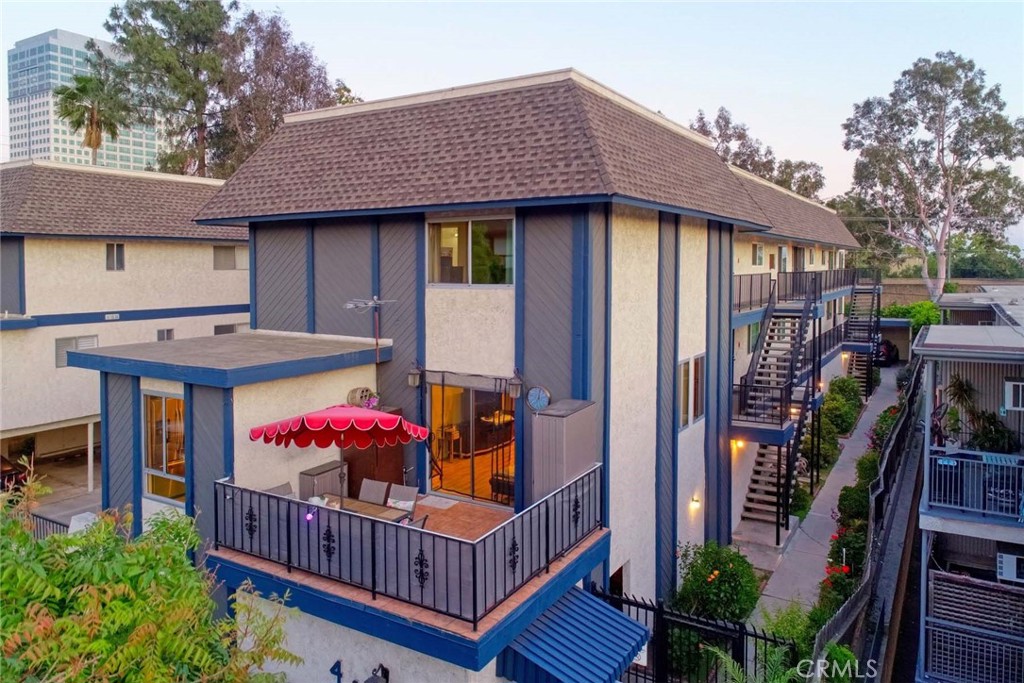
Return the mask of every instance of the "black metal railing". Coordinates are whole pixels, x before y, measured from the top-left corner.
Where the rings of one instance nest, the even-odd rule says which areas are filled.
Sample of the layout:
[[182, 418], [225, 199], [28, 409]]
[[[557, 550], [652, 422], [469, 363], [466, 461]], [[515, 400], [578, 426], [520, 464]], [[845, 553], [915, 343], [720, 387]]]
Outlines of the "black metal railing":
[[781, 302], [810, 300], [815, 301], [820, 300], [821, 290], [821, 282], [820, 273], [816, 271], [796, 271], [778, 273], [776, 284], [776, 299]]
[[67, 534], [69, 529], [69, 525], [42, 515], [35, 513], [31, 513], [33, 535], [37, 540], [41, 540], [53, 534]]
[[816, 271], [820, 278], [820, 292], [828, 292], [840, 289], [850, 288], [856, 285], [857, 281], [857, 271], [854, 269], [840, 269], [834, 270]]
[[876, 286], [881, 284], [881, 271], [877, 269], [867, 269], [861, 268], [856, 270], [856, 277], [855, 284], [859, 286], [869, 287], [870, 286]]
[[791, 413], [792, 397], [792, 381], [779, 386], [773, 386], [754, 384], [734, 384], [732, 409], [733, 421], [783, 426], [787, 420], [792, 419]]
[[692, 615], [666, 607], [663, 601], [654, 601], [632, 596], [619, 596], [607, 594], [592, 583], [591, 592], [606, 603], [647, 627], [651, 635], [647, 644], [645, 656], [629, 667], [619, 680], [625, 683], [644, 683], [658, 681], [716, 681], [727, 679], [724, 667], [704, 646], [711, 645], [727, 653], [738, 667], [747, 674], [747, 680], [762, 680], [772, 659], [768, 652], [773, 649], [783, 649], [782, 662], [786, 667], [796, 665], [796, 650], [793, 642], [744, 623], [709, 619]]
[[475, 541], [412, 527], [234, 485], [226, 481], [215, 482], [215, 547], [227, 548], [285, 565], [370, 591], [374, 599], [380, 594], [476, 624], [479, 620], [602, 525], [603, 492], [602, 467], [598, 464]]
[[811, 369], [816, 361], [815, 346], [820, 341], [820, 355], [824, 356], [841, 345], [846, 336], [846, 321], [805, 342], [797, 372], [798, 376]]
[[760, 273], [758, 274], [733, 275], [733, 310], [737, 312], [759, 308], [766, 306], [770, 299], [772, 287], [771, 273]]
[[928, 455], [928, 469], [927, 504], [933, 508], [946, 508], [979, 514], [988, 517], [999, 517], [1017, 520], [1022, 516], [1022, 488], [1024, 481], [1024, 455], [1011, 455], [961, 452], [933, 452]]

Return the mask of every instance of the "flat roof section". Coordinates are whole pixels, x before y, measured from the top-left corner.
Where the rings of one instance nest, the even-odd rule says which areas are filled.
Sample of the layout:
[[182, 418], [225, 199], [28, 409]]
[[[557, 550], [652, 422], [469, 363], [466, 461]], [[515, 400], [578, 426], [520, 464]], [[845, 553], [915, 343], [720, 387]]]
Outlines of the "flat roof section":
[[967, 325], [934, 325], [925, 328], [914, 343], [913, 352], [927, 358], [940, 359], [965, 359], [987, 361], [999, 361], [1024, 362], [1024, 328], [1004, 325], [983, 326]]
[[171, 380], [224, 388], [364, 365], [392, 360], [391, 340], [380, 340], [379, 350], [372, 339], [347, 338], [324, 335], [295, 335], [262, 331], [249, 332], [99, 348], [68, 353], [68, 365], [118, 374]]

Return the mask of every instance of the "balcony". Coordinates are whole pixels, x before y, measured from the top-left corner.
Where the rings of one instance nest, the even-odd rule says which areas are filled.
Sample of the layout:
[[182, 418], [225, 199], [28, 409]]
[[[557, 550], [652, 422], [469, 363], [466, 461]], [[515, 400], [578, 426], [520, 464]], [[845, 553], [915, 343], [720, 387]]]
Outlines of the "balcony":
[[768, 305], [771, 297], [772, 281], [771, 273], [733, 275], [733, 309], [734, 313], [762, 308]]
[[925, 503], [931, 510], [951, 510], [989, 518], [1000, 519], [1013, 523], [1020, 522], [1024, 511], [1021, 507], [1024, 493], [1024, 455], [1009, 455], [965, 450], [951, 445], [941, 448], [933, 447], [928, 455]]
[[[820, 300], [823, 294], [839, 290], [852, 288], [858, 284], [858, 271], [851, 269], [839, 269], [841, 270], [803, 271], [778, 273], [774, 284], [777, 288], [777, 300], [781, 302], [792, 301], [801, 301], [810, 296], [816, 301]], [[732, 301], [734, 314], [764, 308], [770, 302], [773, 284], [772, 273], [733, 275]]]
[[[431, 529], [420, 529], [273, 494], [239, 487], [225, 481], [215, 482], [215, 548], [210, 555], [229, 558], [237, 552], [260, 559], [258, 563], [244, 558], [247, 566], [290, 573], [292, 579], [360, 602], [377, 601], [379, 607], [390, 607], [389, 599], [412, 606], [392, 610], [410, 617], [423, 617], [417, 608], [441, 617], [444, 624], [456, 620], [471, 625], [475, 632], [480, 621], [504, 603], [516, 604], [517, 594], [535, 579], [588, 545], [602, 527], [603, 494], [601, 465], [595, 466], [514, 516], [492, 507], [459, 502], [460, 513], [429, 522]], [[471, 519], [480, 520], [485, 531], [477, 537], [464, 539]]]

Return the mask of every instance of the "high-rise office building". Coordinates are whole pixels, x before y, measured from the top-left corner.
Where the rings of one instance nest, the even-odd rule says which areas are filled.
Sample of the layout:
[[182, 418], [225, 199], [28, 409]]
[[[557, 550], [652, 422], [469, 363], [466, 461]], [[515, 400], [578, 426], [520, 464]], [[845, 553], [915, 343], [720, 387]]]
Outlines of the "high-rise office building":
[[[86, 46], [89, 37], [58, 29], [18, 41], [8, 52], [8, 90], [10, 154], [11, 161], [30, 158], [82, 164], [92, 164], [91, 149], [82, 146], [83, 130], [73, 134], [67, 125], [58, 118], [54, 93], [56, 87], [70, 83], [75, 74], [91, 74]], [[144, 125], [135, 125], [122, 131], [115, 142], [105, 135], [98, 153], [97, 165], [130, 170], [144, 170], [155, 167], [159, 144], [157, 127]], [[113, 54], [115, 48], [110, 42], [96, 40], [104, 53]]]

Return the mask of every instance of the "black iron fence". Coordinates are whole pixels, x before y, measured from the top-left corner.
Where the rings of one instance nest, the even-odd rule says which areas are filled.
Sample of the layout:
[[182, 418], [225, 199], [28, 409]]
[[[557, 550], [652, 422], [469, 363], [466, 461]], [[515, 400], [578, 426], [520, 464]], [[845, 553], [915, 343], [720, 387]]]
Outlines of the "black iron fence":
[[602, 467], [597, 465], [475, 541], [412, 527], [234, 485], [226, 481], [215, 482], [215, 546], [227, 548], [309, 572], [370, 591], [374, 598], [380, 594], [476, 624], [479, 620], [602, 525]]
[[788, 301], [802, 301], [808, 299], [816, 301], [821, 297], [821, 273], [816, 271], [780, 272], [777, 277], [777, 300], [781, 302]]
[[772, 282], [771, 273], [733, 275], [733, 308], [735, 312], [760, 308], [767, 305], [771, 296]]
[[781, 649], [784, 662], [791, 666], [797, 664], [795, 647], [792, 642], [743, 623], [701, 618], [668, 608], [662, 601], [653, 601], [631, 596], [611, 596], [592, 584], [591, 591], [608, 604], [647, 627], [651, 634], [648, 644], [620, 679], [624, 683], [687, 681], [706, 683], [730, 681], [722, 662], [706, 648], [712, 646], [723, 652], [741, 667], [750, 680], [763, 680], [771, 649]]
[[733, 421], [783, 426], [787, 420], [792, 419], [792, 381], [779, 386], [773, 386], [754, 384], [734, 384], [732, 394], [732, 411]]
[[64, 534], [68, 533], [69, 525], [42, 515], [31, 513], [33, 535], [37, 540], [41, 540], [53, 534]]
[[820, 342], [820, 352], [822, 356], [832, 351], [841, 345], [846, 335], [846, 322], [844, 321], [806, 342], [800, 356], [800, 364], [797, 371], [799, 375], [813, 367], [816, 358], [815, 351], [815, 345]]
[[817, 271], [820, 278], [820, 288], [822, 292], [827, 292], [845, 288], [856, 286], [858, 273], [855, 269], [840, 269], [836, 270]]

